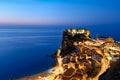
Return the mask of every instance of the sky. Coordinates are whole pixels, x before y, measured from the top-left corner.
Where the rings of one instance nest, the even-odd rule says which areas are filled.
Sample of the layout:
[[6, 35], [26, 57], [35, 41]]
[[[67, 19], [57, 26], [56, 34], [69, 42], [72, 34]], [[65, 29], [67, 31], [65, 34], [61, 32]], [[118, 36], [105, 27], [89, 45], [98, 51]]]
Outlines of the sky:
[[120, 23], [120, 0], [0, 0], [0, 24], [30, 24], [47, 25], [61, 25], [82, 24], [103, 24]]

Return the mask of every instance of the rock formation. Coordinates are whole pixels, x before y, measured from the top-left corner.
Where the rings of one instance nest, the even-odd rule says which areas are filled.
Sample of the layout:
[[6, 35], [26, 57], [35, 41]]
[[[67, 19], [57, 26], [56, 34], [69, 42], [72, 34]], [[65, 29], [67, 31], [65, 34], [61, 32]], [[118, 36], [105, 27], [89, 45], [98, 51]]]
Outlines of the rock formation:
[[85, 29], [68, 29], [63, 32], [63, 38], [61, 46], [58, 50], [54, 55], [55, 61], [55, 65], [51, 69], [46, 72], [38, 74], [31, 76], [26, 77], [16, 80], [99, 80], [99, 78], [105, 71], [111, 67], [111, 64], [114, 60], [114, 62], [118, 60], [120, 55], [120, 47], [119, 43], [115, 42], [111, 37], [106, 38], [102, 38], [98, 37], [96, 39], [92, 39], [90, 36], [90, 31]]

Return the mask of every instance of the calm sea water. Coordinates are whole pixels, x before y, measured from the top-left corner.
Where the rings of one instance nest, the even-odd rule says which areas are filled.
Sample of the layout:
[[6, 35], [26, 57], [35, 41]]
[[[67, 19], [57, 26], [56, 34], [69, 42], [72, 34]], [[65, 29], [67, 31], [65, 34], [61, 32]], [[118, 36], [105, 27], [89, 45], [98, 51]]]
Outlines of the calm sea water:
[[53, 66], [54, 63], [52, 58], [46, 56], [47, 54], [52, 55], [60, 46], [62, 38], [62, 33], [64, 29], [71, 28], [85, 28], [90, 30], [91, 31], [91, 35], [94, 39], [96, 35], [97, 34], [101, 36], [110, 36], [114, 38], [115, 40], [119, 41], [120, 39], [120, 25], [103, 25], [91, 26], [77, 27], [59, 26], [10, 26], [0, 25], [0, 80], [8, 80], [11, 78], [16, 78], [34, 74], [48, 69]]

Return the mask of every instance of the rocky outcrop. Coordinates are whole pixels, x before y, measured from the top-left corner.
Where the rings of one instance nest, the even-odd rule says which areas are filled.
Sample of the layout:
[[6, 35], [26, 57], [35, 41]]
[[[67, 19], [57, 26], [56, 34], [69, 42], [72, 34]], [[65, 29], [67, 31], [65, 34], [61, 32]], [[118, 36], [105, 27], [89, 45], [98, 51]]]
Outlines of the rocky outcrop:
[[106, 38], [102, 38], [98, 37], [96, 39], [92, 39], [90, 36], [90, 31], [85, 29], [68, 29], [63, 32], [63, 38], [61, 46], [58, 50], [54, 55], [55, 60], [55, 64], [54, 67], [47, 71], [48, 72], [38, 74], [31, 76], [19, 79], [17, 80], [99, 80], [99, 78], [105, 71], [111, 67], [111, 64], [114, 60], [114, 62], [118, 60], [120, 55], [120, 47], [118, 44], [120, 43], [115, 43], [115, 41], [110, 37]]

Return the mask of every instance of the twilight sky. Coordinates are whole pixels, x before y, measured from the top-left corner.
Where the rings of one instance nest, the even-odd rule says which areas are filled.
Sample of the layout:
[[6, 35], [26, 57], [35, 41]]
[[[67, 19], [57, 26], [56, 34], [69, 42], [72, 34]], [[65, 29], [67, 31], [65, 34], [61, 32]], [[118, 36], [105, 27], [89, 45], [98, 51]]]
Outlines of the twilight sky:
[[55, 25], [53, 24], [58, 25], [75, 24], [105, 24], [116, 23], [120, 23], [120, 0], [0, 0], [0, 24], [30, 24]]

